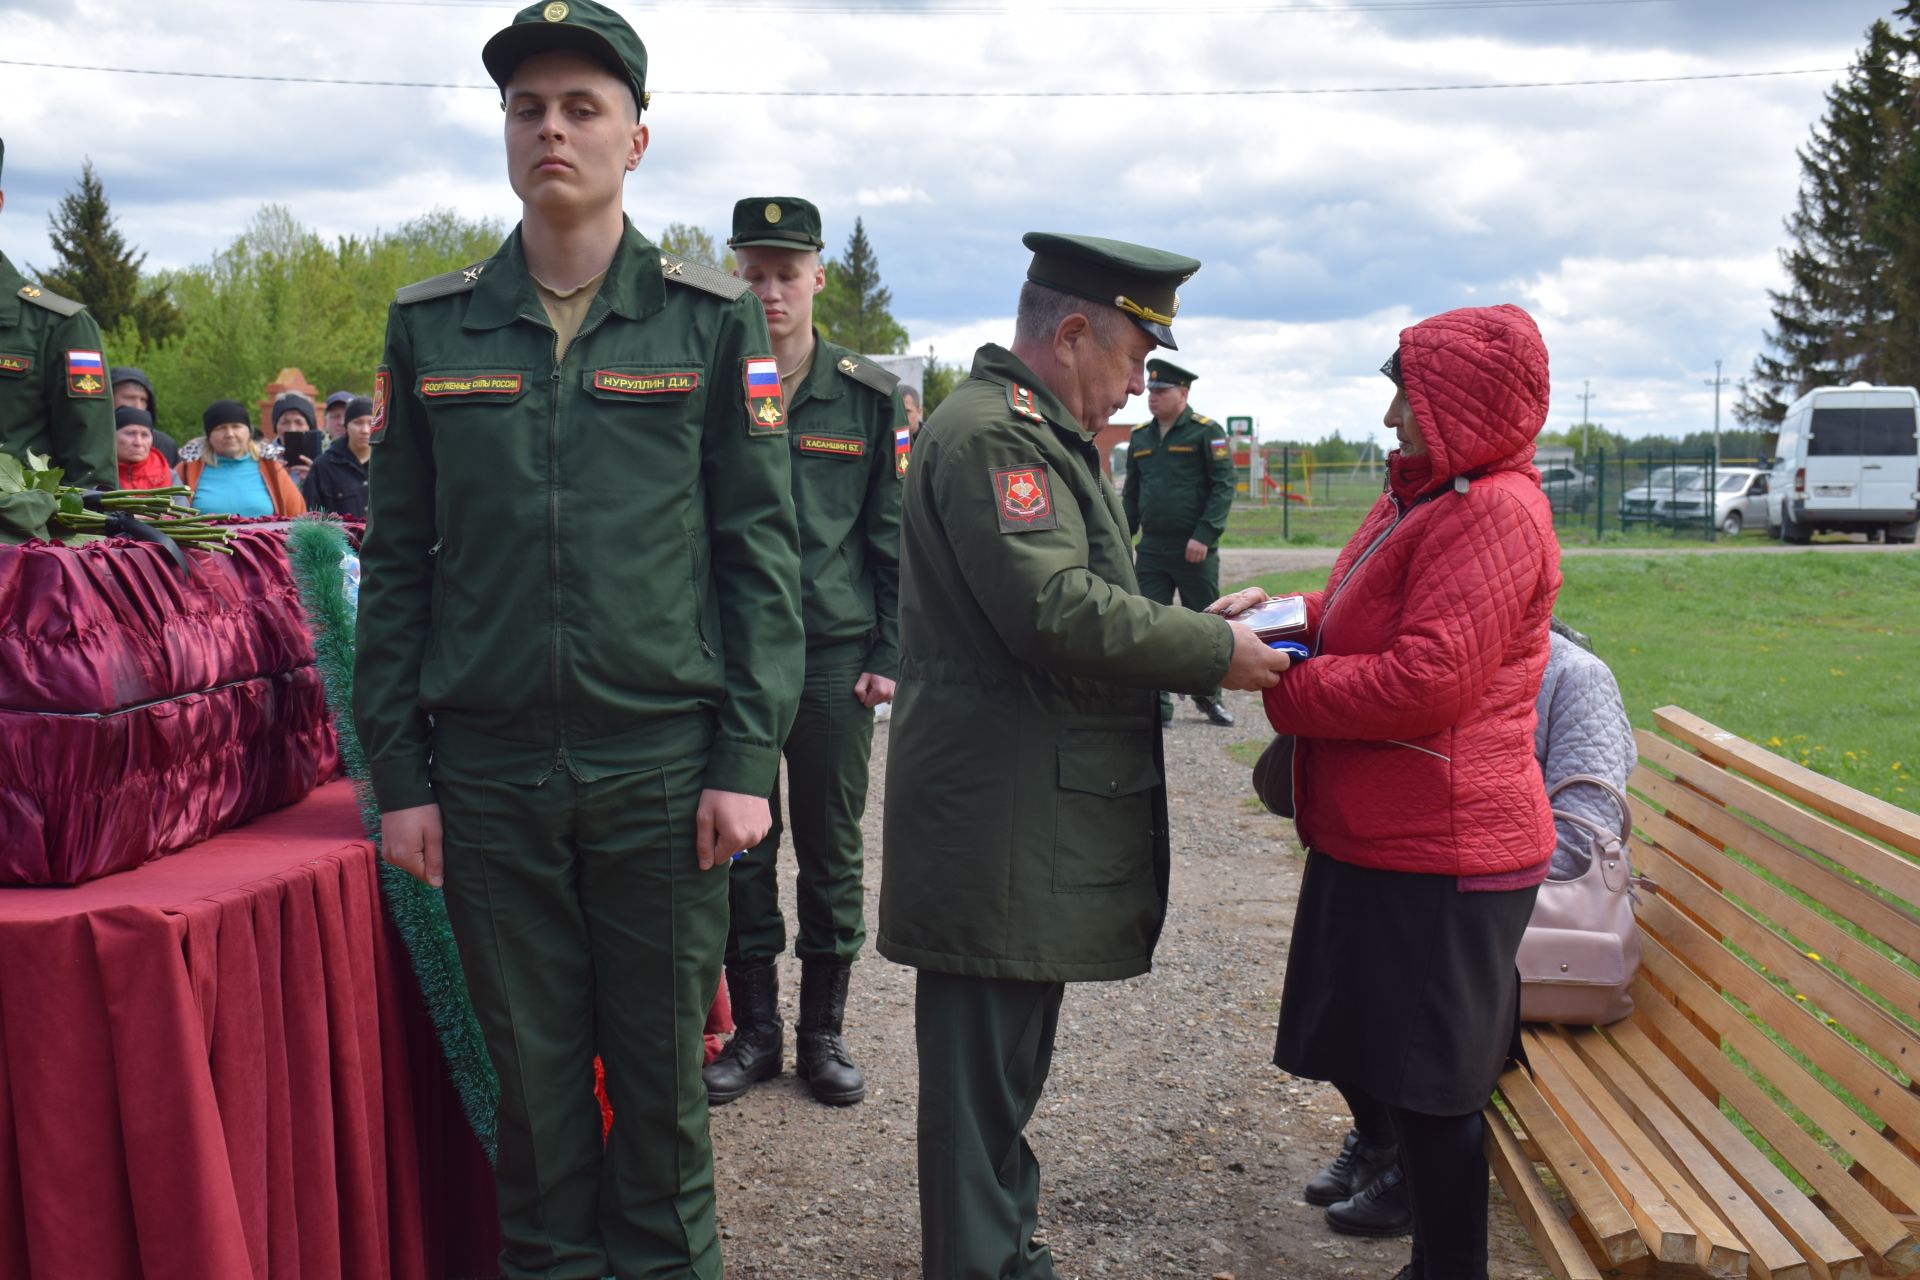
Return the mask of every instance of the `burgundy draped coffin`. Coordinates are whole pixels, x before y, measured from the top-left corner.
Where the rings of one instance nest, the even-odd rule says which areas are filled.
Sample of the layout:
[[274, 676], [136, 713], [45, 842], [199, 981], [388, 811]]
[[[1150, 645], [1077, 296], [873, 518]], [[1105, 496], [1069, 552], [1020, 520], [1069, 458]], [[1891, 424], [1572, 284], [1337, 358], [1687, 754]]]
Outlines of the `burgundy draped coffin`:
[[193, 572], [181, 574], [163, 547], [118, 539], [72, 547], [38, 543], [0, 547], [0, 885], [74, 884], [139, 865], [296, 801], [338, 771], [338, 749], [286, 555], [284, 523], [259, 523], [235, 528], [232, 556], [189, 551]]

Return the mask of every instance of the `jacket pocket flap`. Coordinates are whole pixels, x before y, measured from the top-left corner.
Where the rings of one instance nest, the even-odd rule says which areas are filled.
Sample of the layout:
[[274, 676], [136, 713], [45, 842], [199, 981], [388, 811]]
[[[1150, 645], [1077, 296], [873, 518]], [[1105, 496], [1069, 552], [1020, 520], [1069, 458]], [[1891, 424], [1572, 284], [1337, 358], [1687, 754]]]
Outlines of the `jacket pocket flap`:
[[1070, 739], [1060, 746], [1058, 753], [1058, 781], [1061, 789], [1108, 797], [1131, 796], [1157, 787], [1161, 781], [1159, 770], [1155, 767], [1150, 747], [1143, 744], [1105, 744], [1077, 742]]
[[1522, 983], [1613, 987], [1622, 986], [1630, 979], [1624, 941], [1614, 934], [1594, 931], [1531, 927], [1525, 930], [1515, 961]]

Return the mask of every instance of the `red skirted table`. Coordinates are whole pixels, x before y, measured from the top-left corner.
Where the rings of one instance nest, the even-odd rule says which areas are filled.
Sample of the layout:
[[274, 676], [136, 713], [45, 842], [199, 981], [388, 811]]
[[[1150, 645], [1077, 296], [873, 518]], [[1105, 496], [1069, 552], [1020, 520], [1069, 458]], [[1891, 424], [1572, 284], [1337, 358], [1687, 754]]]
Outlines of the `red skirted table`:
[[294, 805], [164, 859], [74, 888], [0, 889], [0, 1276], [56, 1280], [392, 1277], [428, 1280], [493, 1274], [497, 1243], [490, 1171], [458, 1108], [401, 945], [381, 911], [374, 850], [362, 838], [349, 784], [335, 781]]

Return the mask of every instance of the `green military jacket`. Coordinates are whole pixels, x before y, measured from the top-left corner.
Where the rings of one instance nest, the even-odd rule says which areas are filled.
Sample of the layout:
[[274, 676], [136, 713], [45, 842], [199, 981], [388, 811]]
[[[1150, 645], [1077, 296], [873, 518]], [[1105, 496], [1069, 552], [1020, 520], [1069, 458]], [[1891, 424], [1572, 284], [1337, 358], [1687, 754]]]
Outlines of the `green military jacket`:
[[114, 489], [118, 486], [112, 395], [100, 332], [84, 306], [33, 285], [0, 253], [0, 449], [22, 459], [28, 451], [51, 457], [51, 465], [63, 468], [65, 485]]
[[893, 679], [898, 667], [898, 561], [900, 490], [907, 468], [904, 404], [897, 391], [898, 378], [852, 352], [817, 337], [811, 371], [794, 392], [788, 408], [793, 493], [799, 529], [803, 621], [809, 650], [851, 642], [871, 642], [864, 670]]
[[900, 681], [890, 731], [878, 950], [899, 963], [963, 975], [1043, 981], [1121, 979], [1147, 971], [1164, 920], [1170, 855], [1156, 690], [1213, 690], [1229, 665], [1233, 641], [1224, 619], [1153, 603], [1138, 595], [1124, 516], [1088, 433], [1010, 351], [989, 344], [978, 351], [970, 376], [941, 405], [916, 439], [903, 514]]
[[1164, 438], [1152, 419], [1131, 433], [1123, 495], [1128, 531], [1141, 534], [1142, 550], [1184, 553], [1189, 538], [1215, 547], [1229, 517], [1238, 478], [1223, 425], [1185, 408]]
[[355, 716], [382, 809], [430, 803], [429, 756], [502, 780], [534, 784], [561, 766], [586, 781], [707, 750], [705, 787], [767, 795], [797, 705], [805, 661], [798, 603], [799, 564], [783, 403], [760, 305], [736, 279], [663, 255], [631, 224], [564, 359], [527, 273], [517, 228], [492, 259], [401, 290], [390, 309], [383, 363], [376, 374], [376, 416], [357, 641]]

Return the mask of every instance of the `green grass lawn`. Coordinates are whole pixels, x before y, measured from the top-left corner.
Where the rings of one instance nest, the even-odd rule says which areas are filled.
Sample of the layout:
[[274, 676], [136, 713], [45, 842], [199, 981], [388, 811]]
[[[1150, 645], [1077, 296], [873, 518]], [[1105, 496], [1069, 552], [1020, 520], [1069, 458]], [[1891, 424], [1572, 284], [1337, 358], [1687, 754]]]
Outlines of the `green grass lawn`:
[[[1672, 703], [1871, 795], [1920, 813], [1920, 552], [1852, 555], [1747, 555], [1725, 552], [1692, 556], [1570, 558], [1562, 562], [1564, 583], [1555, 612], [1590, 637], [1619, 680], [1631, 721], [1651, 729], [1653, 709]], [[1255, 578], [1270, 593], [1324, 586], [1324, 570]]]

